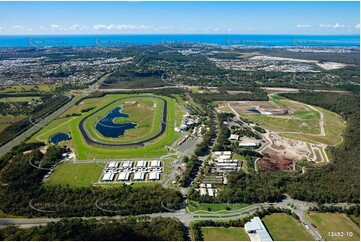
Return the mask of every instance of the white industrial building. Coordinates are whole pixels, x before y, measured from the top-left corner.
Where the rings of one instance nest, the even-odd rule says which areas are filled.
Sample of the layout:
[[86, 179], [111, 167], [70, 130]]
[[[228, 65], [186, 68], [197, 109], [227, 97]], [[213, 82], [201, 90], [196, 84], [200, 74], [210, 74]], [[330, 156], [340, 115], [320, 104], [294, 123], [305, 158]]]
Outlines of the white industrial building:
[[222, 163], [237, 163], [238, 161], [239, 160], [225, 159], [227, 160], [221, 159], [216, 160], [217, 162]]
[[146, 161], [141, 161], [143, 160], [139, 161], [138, 161], [136, 165], [137, 168], [145, 168], [146, 166]]
[[238, 164], [236, 163], [217, 163], [216, 165], [216, 169], [219, 171], [230, 171], [237, 170], [238, 166]]
[[155, 167], [160, 167], [160, 160], [152, 160], [151, 163], [150, 167], [154, 168]]
[[240, 142], [239, 145], [239, 147], [256, 148], [258, 145], [254, 142]]
[[149, 180], [159, 180], [160, 178], [160, 173], [156, 172], [150, 172], [149, 175]]
[[210, 188], [208, 190], [207, 188], [208, 194], [209, 196], [213, 197], [214, 195], [214, 189]]
[[235, 134], [231, 134], [229, 138], [229, 140], [238, 141], [239, 139], [239, 135]]
[[232, 152], [230, 151], [216, 151], [215, 150], [214, 155], [219, 156], [223, 155], [227, 155], [231, 156], [232, 154]]
[[251, 219], [251, 221], [246, 223], [245, 225], [245, 229], [251, 241], [273, 241], [271, 237], [268, 232], [263, 223], [259, 217], [255, 217]]
[[205, 188], [200, 188], [200, 195], [207, 195], [207, 189]]
[[131, 168], [132, 166], [132, 162], [130, 161], [124, 161], [122, 167], [125, 168]]
[[220, 155], [219, 157], [218, 155], [218, 160], [227, 160], [231, 159], [231, 155]]
[[121, 172], [118, 177], [118, 180], [121, 181], [128, 181], [130, 176], [130, 173], [128, 172]]
[[108, 168], [118, 168], [119, 164], [119, 162], [115, 161], [111, 161], [110, 163], [109, 161]]
[[141, 172], [135, 172], [134, 174], [134, 178], [132, 178], [136, 181], [140, 181], [144, 180], [145, 173]]
[[104, 174], [102, 181], [105, 182], [113, 181], [114, 177], [114, 173], [108, 172]]

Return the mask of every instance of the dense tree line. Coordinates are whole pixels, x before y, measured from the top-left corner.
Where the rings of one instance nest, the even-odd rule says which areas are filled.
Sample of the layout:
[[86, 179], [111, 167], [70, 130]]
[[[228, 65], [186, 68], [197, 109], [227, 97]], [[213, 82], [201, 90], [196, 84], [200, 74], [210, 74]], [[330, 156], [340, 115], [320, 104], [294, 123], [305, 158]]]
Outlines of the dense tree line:
[[291, 94], [282, 94], [286, 97], [309, 104], [319, 106], [337, 113], [344, 117], [348, 123], [343, 135], [344, 141], [340, 146], [328, 148], [330, 153], [332, 162], [325, 167], [320, 168], [307, 171], [304, 175], [298, 177], [292, 181], [287, 188], [289, 195], [294, 198], [309, 201], [316, 201], [320, 203], [335, 202], [353, 202], [358, 203], [360, 196], [360, 110], [359, 95], [350, 93], [346, 94], [313, 93], [309, 92], [302, 92]]
[[215, 151], [229, 150], [228, 149], [228, 147], [231, 143], [229, 139], [231, 132], [229, 128], [228, 127], [228, 120], [234, 116], [233, 114], [229, 113], [219, 113], [217, 116], [218, 120], [219, 132], [218, 136], [216, 140], [216, 143], [213, 149]]
[[0, 170], [4, 168], [4, 167], [11, 159], [15, 155], [25, 151], [37, 149], [38, 148], [45, 145], [45, 143], [41, 142], [35, 142], [33, 143], [21, 143], [20, 145], [16, 146], [9, 152], [4, 155], [5, 156], [0, 157]]
[[100, 88], [125, 88], [129, 89], [134, 88], [148, 88], [155, 87], [166, 86], [167, 84], [161, 80], [163, 72], [158, 70], [154, 71], [146, 70], [135, 70], [127, 71], [123, 70], [121, 71], [117, 71], [108, 76], [107, 80], [104, 83]]
[[348, 208], [336, 206], [327, 206], [320, 204], [322, 205], [320, 205], [316, 207], [312, 207], [308, 210], [313, 211], [323, 212], [338, 213], [344, 213], [348, 215], [353, 215], [359, 217], [360, 215], [360, 207], [359, 205], [355, 206], [348, 207]]
[[218, 193], [217, 197], [211, 197], [207, 195], [201, 196], [198, 192], [194, 192], [189, 195], [189, 198], [203, 203], [224, 203], [228, 202], [233, 203], [248, 203], [271, 202], [276, 202], [284, 200], [285, 186], [290, 178], [287, 173], [249, 173], [247, 174], [241, 170], [237, 172], [231, 172], [227, 177], [229, 187]]
[[[220, 193], [215, 199], [207, 196], [201, 196], [197, 193], [191, 193], [190, 199], [202, 202], [228, 202], [226, 201], [250, 203], [267, 201], [270, 202], [282, 200], [282, 194], [287, 193], [293, 198], [308, 201], [313, 201], [321, 203], [346, 202], [359, 202], [360, 178], [359, 174], [360, 172], [359, 162], [360, 158], [359, 123], [359, 96], [351, 93], [345, 94], [336, 94], [309, 92], [302, 92], [293, 94], [283, 94], [285, 97], [290, 98], [313, 105], [317, 105], [340, 114], [347, 120], [347, 126], [343, 135], [344, 141], [340, 146], [328, 148], [332, 163], [322, 167], [314, 167], [303, 174], [301, 172], [287, 173], [280, 171], [270, 173], [246, 174], [242, 171], [230, 173], [228, 177], [228, 183], [230, 188]], [[233, 150], [240, 155], [247, 155], [243, 152], [253, 152], [242, 150]], [[256, 156], [256, 153], [248, 155]]]
[[93, 219], [63, 219], [58, 222], [51, 222], [44, 226], [28, 228], [19, 228], [12, 225], [0, 230], [0, 240], [20, 241], [51, 241], [55, 240], [60, 241], [68, 240], [73, 241], [142, 241], [146, 240], [157, 241], [181, 241], [187, 239], [187, 230], [183, 223], [176, 219], [158, 217], [152, 218], [144, 216], [142, 217], [131, 217], [119, 219], [103, 219], [99, 220]]
[[199, 170], [200, 162], [197, 157], [198, 156], [192, 155], [189, 159], [188, 155], [183, 158], [183, 162], [187, 164], [186, 167], [186, 169], [182, 176], [180, 180], [180, 183], [182, 187], [186, 187], [190, 185], [191, 182], [194, 178]]
[[223, 100], [230, 101], [246, 101], [244, 100], [251, 101], [267, 101], [268, 99], [267, 93], [261, 89], [257, 89], [250, 93], [242, 93], [235, 95], [231, 95], [227, 93], [218, 93], [220, 94], [214, 93], [208, 93], [196, 94], [200, 97], [199, 98], [203, 99], [208, 102], [217, 101], [225, 101]]
[[[0, 178], [2, 185], [0, 188], [0, 208], [4, 213], [23, 216], [41, 216], [62, 217], [85, 216], [94, 216], [133, 215], [167, 211], [162, 207], [162, 203], [171, 209], [175, 209], [179, 208], [181, 200], [181, 194], [176, 191], [164, 188], [159, 185], [150, 188], [148, 187], [135, 188], [125, 185], [115, 188], [111, 188], [107, 189], [95, 186], [79, 188], [73, 188], [66, 186], [42, 186], [42, 179], [49, 170], [39, 169], [34, 166], [34, 161], [41, 160], [38, 164], [43, 165], [47, 167], [45, 160], [50, 160], [61, 153], [61, 149], [51, 148], [50, 153], [43, 156], [36, 148], [30, 153], [23, 154], [22, 149], [16, 154], [12, 153], [11, 162], [6, 165], [6, 172], [1, 172]], [[52, 211], [45, 213], [37, 210]]]
[[[32, 121], [35, 122], [40, 119], [45, 117], [58, 109], [66, 103], [72, 99], [65, 96], [59, 95], [61, 96], [52, 96], [54, 97], [48, 99], [40, 105], [36, 106], [30, 114], [31, 114]], [[30, 122], [29, 118], [25, 118], [7, 127], [2, 131], [0, 133], [0, 145], [14, 138], [15, 135], [25, 131], [27, 128], [31, 127], [32, 123]]]

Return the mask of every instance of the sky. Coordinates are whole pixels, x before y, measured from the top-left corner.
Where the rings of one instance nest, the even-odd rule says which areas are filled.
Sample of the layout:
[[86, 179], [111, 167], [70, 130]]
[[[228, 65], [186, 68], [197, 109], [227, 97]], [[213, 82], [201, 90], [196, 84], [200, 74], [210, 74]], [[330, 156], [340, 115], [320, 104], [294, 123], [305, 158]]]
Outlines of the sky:
[[0, 2], [0, 35], [58, 34], [296, 34], [333, 35], [360, 34], [360, 2], [354, 2], [141, 2], [130, 2]]

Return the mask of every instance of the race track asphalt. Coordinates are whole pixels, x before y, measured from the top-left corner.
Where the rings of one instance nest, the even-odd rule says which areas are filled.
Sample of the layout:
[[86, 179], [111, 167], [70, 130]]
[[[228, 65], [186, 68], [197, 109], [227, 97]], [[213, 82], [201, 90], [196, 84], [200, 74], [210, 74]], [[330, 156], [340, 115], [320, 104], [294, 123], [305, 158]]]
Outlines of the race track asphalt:
[[[91, 116], [95, 114], [93, 113], [92, 113], [85, 117], [79, 122], [78, 127], [84, 139], [88, 145], [95, 145], [113, 147], [117, 147], [144, 146], [145, 144], [146, 143], [158, 138], [159, 137], [164, 133], [166, 129], [167, 117], [167, 100], [164, 99], [159, 97], [151, 96], [152, 98], [156, 98], [162, 100], [163, 102], [163, 115], [161, 123], [161, 130], [154, 136], [141, 141], [134, 142], [130, 143], [124, 143], [120, 144], [114, 143], [106, 143], [95, 140], [87, 133], [84, 127], [84, 122]], [[113, 101], [97, 111], [98, 112], [108, 107], [114, 103], [119, 101], [120, 100], [126, 99], [129, 97], [124, 97]], [[151, 97], [149, 96], [136, 96], [139, 97]]]

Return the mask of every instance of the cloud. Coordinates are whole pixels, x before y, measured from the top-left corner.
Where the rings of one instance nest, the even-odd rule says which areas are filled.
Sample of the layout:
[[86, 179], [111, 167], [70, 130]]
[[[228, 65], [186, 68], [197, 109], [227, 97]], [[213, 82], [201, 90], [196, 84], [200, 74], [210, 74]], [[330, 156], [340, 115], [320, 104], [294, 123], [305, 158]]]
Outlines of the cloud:
[[172, 26], [161, 26], [159, 27], [155, 27], [154, 30], [170, 30], [175, 28]]
[[337, 23], [335, 24], [320, 24], [320, 28], [348, 28], [349, 26], [343, 24]]
[[76, 24], [72, 26], [71, 25], [70, 29], [76, 31], [80, 31], [86, 29], [86, 27], [85, 26], [81, 26], [81, 25]]
[[135, 30], [148, 29], [149, 27], [142, 25], [130, 25], [126, 24], [116, 25], [112, 24], [108, 25], [97, 24], [99, 25], [94, 25], [93, 28], [95, 30]]
[[0, 26], [0, 31], [3, 31], [4, 29], [4, 28]]
[[360, 24], [358, 24], [354, 27], [356, 28], [360, 28]]
[[314, 25], [303, 24], [299, 24], [298, 23], [297, 28], [312, 28], [313, 26]]
[[19, 25], [15, 25], [12, 27], [18, 30], [22, 30], [25, 28], [23, 26]]
[[56, 24], [52, 24], [50, 27], [51, 29], [56, 31], [61, 30], [62, 30], [62, 27], [61, 26]]

